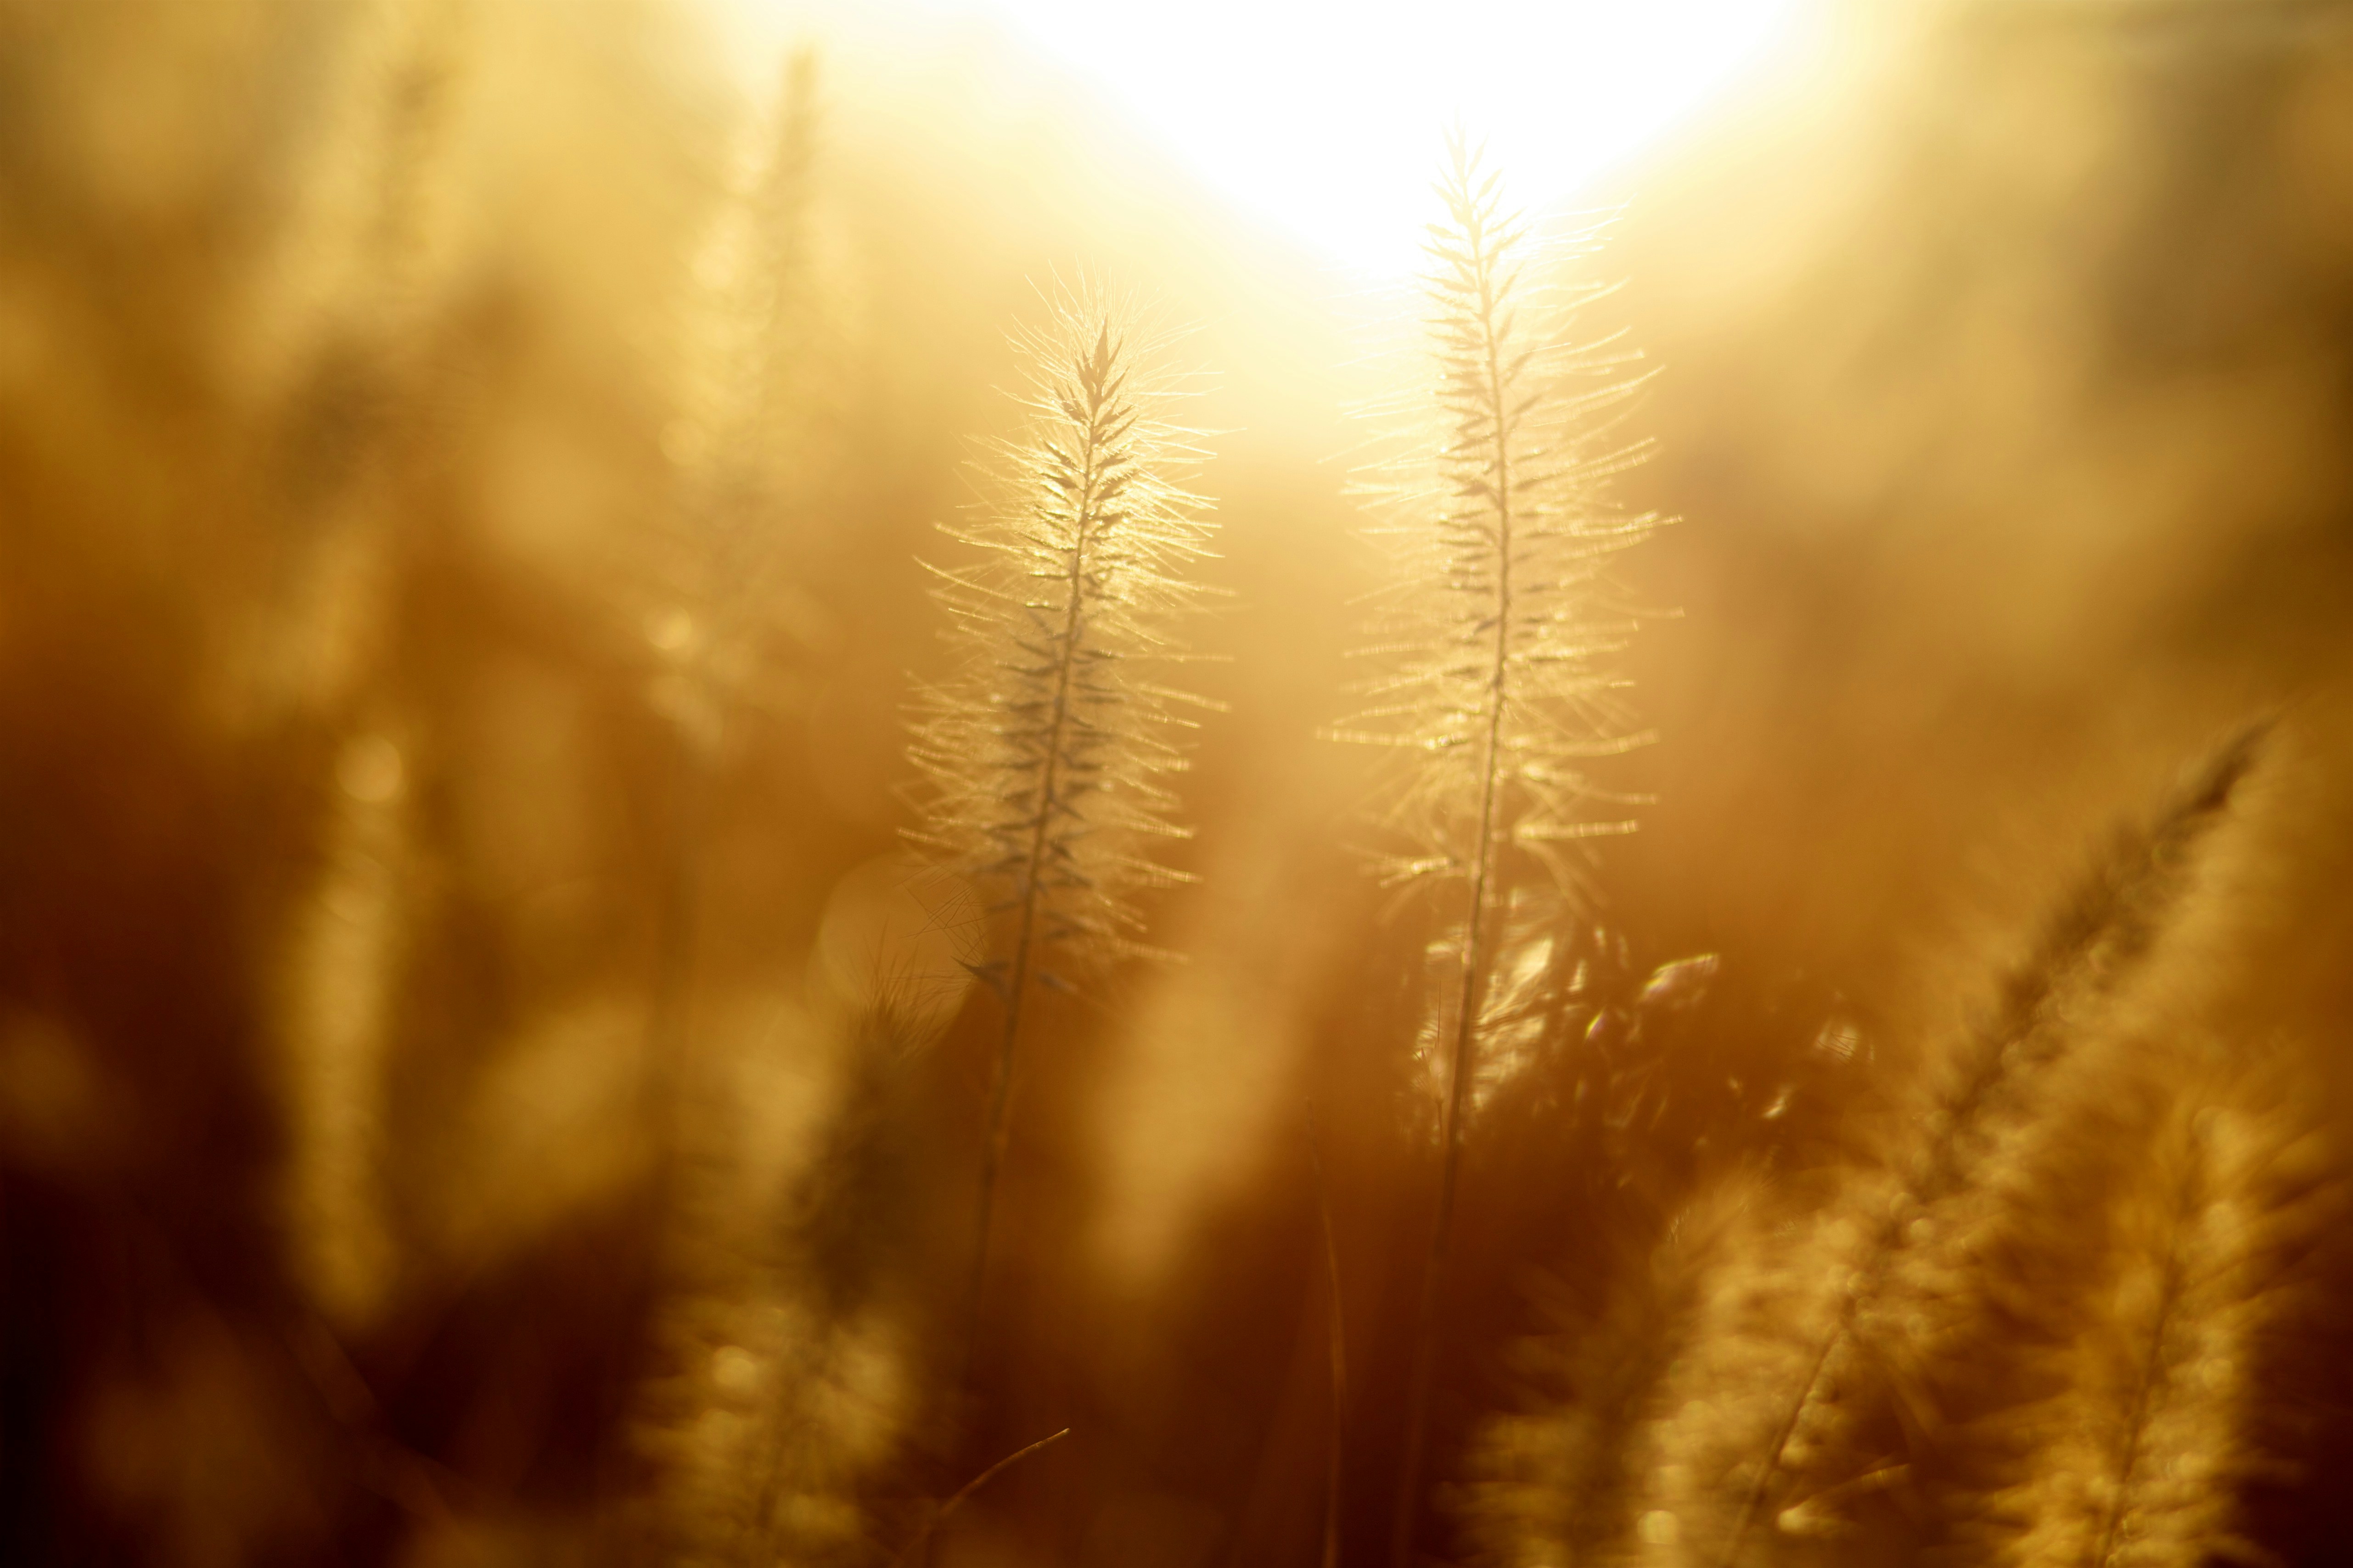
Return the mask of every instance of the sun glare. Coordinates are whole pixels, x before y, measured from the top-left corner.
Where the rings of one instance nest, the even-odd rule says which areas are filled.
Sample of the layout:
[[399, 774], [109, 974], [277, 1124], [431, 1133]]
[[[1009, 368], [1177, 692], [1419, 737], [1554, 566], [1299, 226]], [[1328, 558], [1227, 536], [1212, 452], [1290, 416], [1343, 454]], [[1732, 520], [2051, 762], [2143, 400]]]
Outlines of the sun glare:
[[1458, 121], [1484, 141], [1521, 201], [1534, 205], [1566, 197], [1620, 164], [1793, 37], [1803, 0], [1556, 0], [1548, 5], [1515, 0], [1370, 0], [1345, 7], [1326, 0], [1194, 0], [1181, 7], [1106, 4], [1102, 0], [912, 0], [903, 19], [996, 19], [1075, 69], [1094, 90], [1233, 201], [1351, 269], [1392, 273], [1415, 262], [1442, 128]]

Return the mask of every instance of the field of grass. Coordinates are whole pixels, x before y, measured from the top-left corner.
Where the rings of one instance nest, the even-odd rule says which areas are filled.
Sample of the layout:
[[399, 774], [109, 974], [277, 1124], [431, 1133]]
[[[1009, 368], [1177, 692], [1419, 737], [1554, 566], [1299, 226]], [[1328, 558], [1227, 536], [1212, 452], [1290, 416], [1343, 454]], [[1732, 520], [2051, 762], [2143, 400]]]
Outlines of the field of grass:
[[1529, 193], [1473, 123], [1430, 126], [1422, 276], [1369, 278], [1223, 196], [1094, 82], [974, 11], [787, 8], [773, 59], [689, 0], [0, 0], [0, 1561], [35, 1564], [871, 1564], [871, 1568], [2330, 1563], [2353, 1521], [2353, 7], [2336, 0], [1958, 0], [1831, 5], [1801, 68], [1751, 79], [1572, 199]]

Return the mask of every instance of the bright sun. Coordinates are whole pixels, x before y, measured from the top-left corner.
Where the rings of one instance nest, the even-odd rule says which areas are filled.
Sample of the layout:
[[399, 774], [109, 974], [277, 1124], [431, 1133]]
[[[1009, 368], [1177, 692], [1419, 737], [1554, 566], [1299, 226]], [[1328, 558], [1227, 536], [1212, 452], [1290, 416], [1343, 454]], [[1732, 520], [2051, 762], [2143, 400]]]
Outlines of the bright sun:
[[1539, 203], [1575, 190], [1694, 107], [1783, 33], [1795, 0], [1193, 0], [1182, 5], [1104, 4], [1104, 0], [996, 0], [1042, 44], [1088, 70], [1213, 184], [1345, 262], [1386, 270], [1416, 258], [1442, 128], [1457, 120], [1487, 143], [1524, 203]]
[[1792, 36], [1807, 0], [1193, 0], [1156, 5], [1114, 0], [899, 0], [906, 13], [997, 18], [1072, 65], [1214, 186], [1346, 267], [1390, 274], [1415, 263], [1442, 129], [1460, 120], [1509, 172], [1515, 201], [1535, 206], [1570, 194], [1638, 149]]

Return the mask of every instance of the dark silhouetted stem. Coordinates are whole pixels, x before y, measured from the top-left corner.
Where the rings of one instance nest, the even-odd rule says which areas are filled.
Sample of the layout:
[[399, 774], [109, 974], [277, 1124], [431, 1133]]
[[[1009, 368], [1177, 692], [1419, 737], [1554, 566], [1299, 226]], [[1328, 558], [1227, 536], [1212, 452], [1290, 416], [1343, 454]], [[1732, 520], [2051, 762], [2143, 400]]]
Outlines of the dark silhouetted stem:
[[1037, 813], [1021, 876], [1015, 940], [1005, 980], [1005, 1018], [992, 1072], [987, 1137], [977, 1193], [974, 1255], [967, 1293], [968, 1327], [962, 1384], [969, 1391], [978, 1348], [983, 1298], [997, 1190], [1007, 1145], [1014, 1061], [1026, 996], [1039, 943], [1038, 916], [1042, 879], [1050, 850], [1051, 824], [1059, 804], [1059, 775], [1071, 719], [1071, 698], [1084, 618], [1086, 552], [1097, 517], [1098, 461], [1103, 431], [1108, 333], [1098, 344], [1081, 457], [1056, 681], [1038, 790]]

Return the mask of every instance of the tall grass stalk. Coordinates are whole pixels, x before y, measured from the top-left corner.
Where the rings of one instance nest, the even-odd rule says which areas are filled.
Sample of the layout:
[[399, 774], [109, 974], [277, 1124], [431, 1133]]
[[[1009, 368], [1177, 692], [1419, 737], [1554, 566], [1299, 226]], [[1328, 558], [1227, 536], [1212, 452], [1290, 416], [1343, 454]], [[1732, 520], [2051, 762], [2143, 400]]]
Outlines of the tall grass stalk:
[[1583, 879], [1585, 840], [1630, 831], [1631, 821], [1595, 817], [1596, 804], [1622, 805], [1587, 777], [1584, 762], [1641, 744], [1620, 714], [1612, 659], [1633, 627], [1607, 577], [1611, 556], [1649, 532], [1655, 518], [1619, 516], [1604, 503], [1603, 482], [1641, 453], [1615, 444], [1606, 408], [1632, 392], [1608, 344], [1577, 344], [1566, 334], [1567, 313], [1602, 291], [1589, 287], [1564, 296], [1531, 273], [1545, 261], [1523, 217], [1507, 211], [1479, 152], [1457, 132], [1438, 190], [1446, 212], [1428, 243], [1436, 384], [1419, 422], [1437, 421], [1435, 447], [1404, 456], [1381, 482], [1403, 568], [1369, 652], [1392, 667], [1368, 687], [1376, 704], [1340, 736], [1406, 751], [1394, 823], [1406, 846], [1384, 863], [1388, 882], [1456, 884], [1461, 898], [1455, 991], [1443, 1034], [1440, 1181], [1419, 1294], [1392, 1544], [1398, 1568], [1410, 1561], [1446, 1256], [1451, 1234], [1463, 1136], [1491, 987], [1518, 945], [1552, 931], [1590, 902]]
[[918, 693], [911, 748], [925, 793], [922, 823], [909, 837], [937, 866], [969, 884], [996, 931], [972, 972], [999, 999], [1003, 1013], [990, 1075], [967, 1303], [976, 1335], [1025, 1012], [1035, 987], [1070, 991], [1079, 968], [1145, 952], [1137, 894], [1187, 879], [1149, 854], [1155, 845], [1189, 836], [1173, 819], [1174, 797], [1159, 780], [1185, 765], [1173, 732], [1189, 726], [1176, 710], [1195, 700], [1157, 683], [1154, 671], [1183, 656], [1172, 630], [1198, 594], [1187, 573], [1208, 550], [1203, 503], [1173, 478], [1198, 455], [1186, 434], [1164, 418], [1172, 388], [1153, 377], [1132, 314], [1094, 293], [1059, 300], [1051, 323], [1018, 340], [1029, 366], [1028, 432], [997, 451], [1005, 494], [978, 523], [943, 530], [980, 554], [977, 565], [932, 568], [957, 672]]

